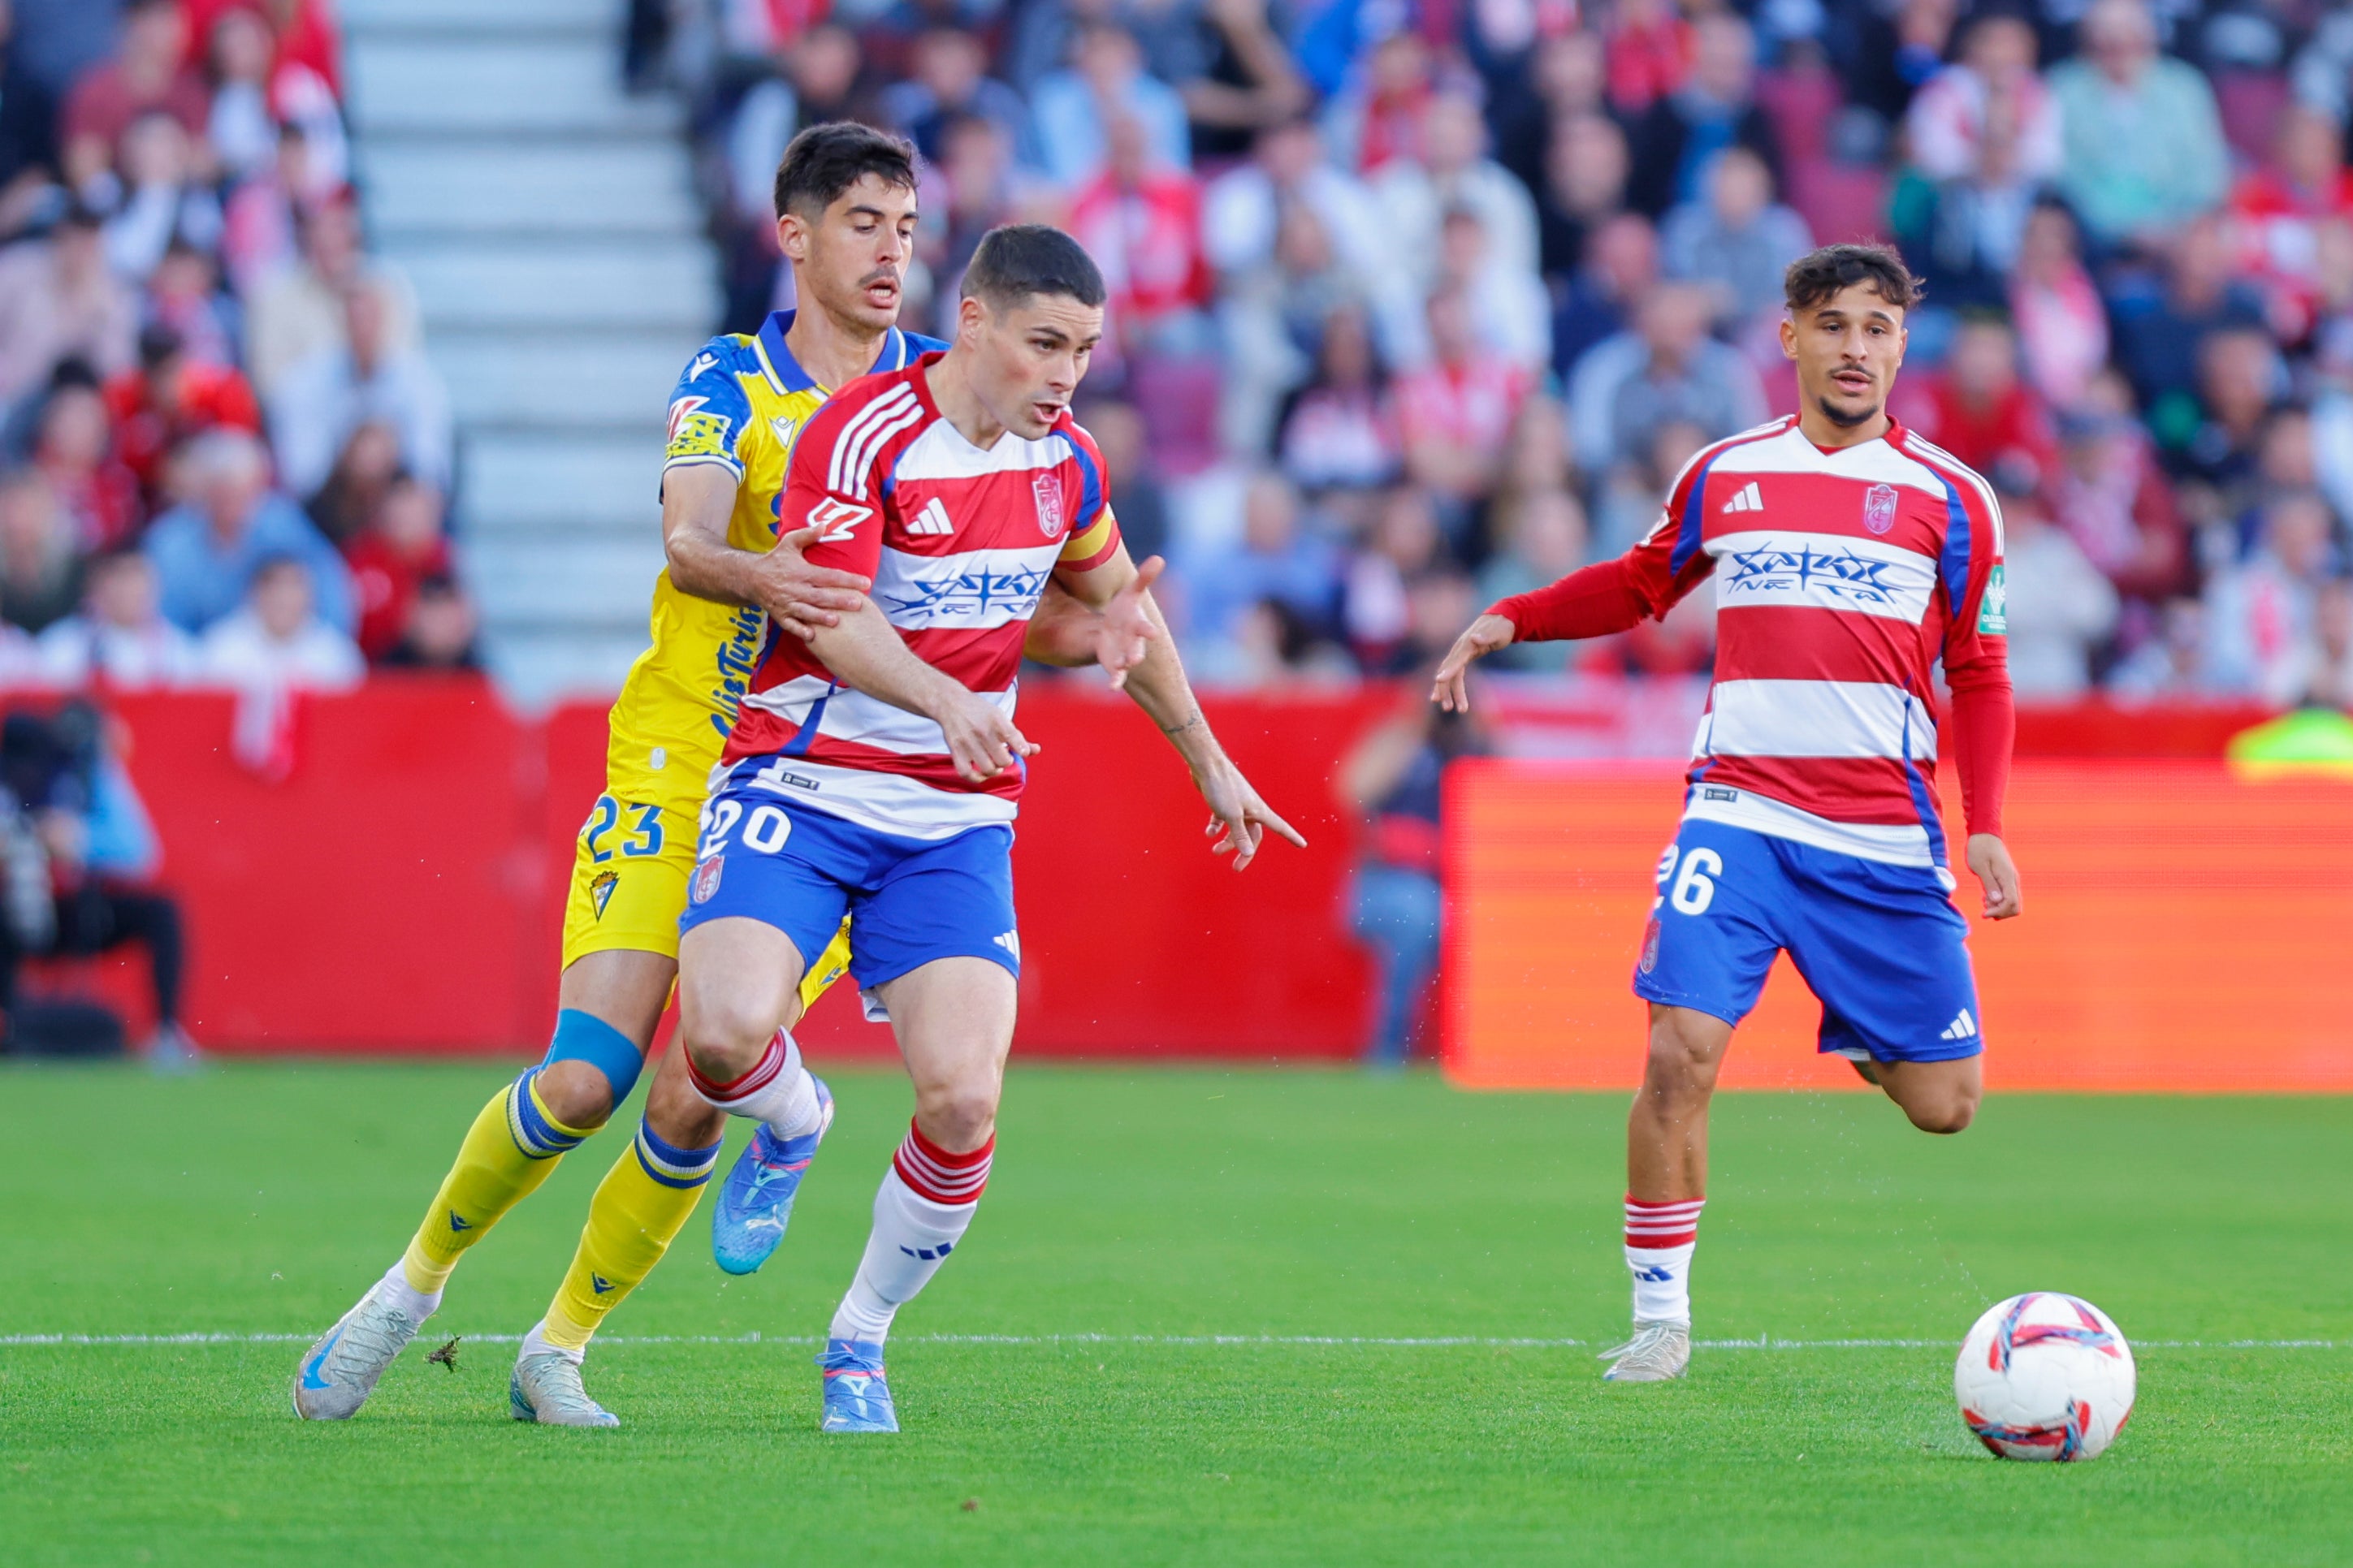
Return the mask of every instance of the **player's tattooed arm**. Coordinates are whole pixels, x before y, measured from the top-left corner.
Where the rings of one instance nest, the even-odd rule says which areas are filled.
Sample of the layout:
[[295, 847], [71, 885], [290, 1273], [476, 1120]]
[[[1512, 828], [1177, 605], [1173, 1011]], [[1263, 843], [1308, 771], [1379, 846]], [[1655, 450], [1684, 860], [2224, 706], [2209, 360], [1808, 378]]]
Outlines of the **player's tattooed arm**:
[[1130, 671], [1143, 659], [1150, 640], [1164, 634], [1151, 612], [1148, 591], [1166, 563], [1155, 555], [1138, 567], [1135, 577], [1099, 611], [1082, 604], [1058, 583], [1050, 582], [1026, 632], [1024, 656], [1044, 665], [1066, 668], [1099, 665], [1110, 674], [1113, 689], [1124, 688]]
[[810, 639], [812, 650], [842, 683], [868, 696], [936, 721], [942, 728], [952, 760], [960, 775], [972, 783], [981, 783], [1014, 766], [1017, 758], [1034, 755], [1040, 748], [1027, 740], [1000, 708], [916, 656], [871, 600], [830, 626], [820, 627]]
[[1247, 868], [1269, 830], [1303, 848], [1305, 838], [1268, 806], [1222, 749], [1197, 702], [1164, 618], [1149, 593], [1149, 579], [1138, 586], [1139, 572], [1121, 544], [1100, 564], [1083, 572], [1065, 570], [1057, 576], [1080, 601], [1109, 610], [1124, 593], [1134, 595], [1155, 628], [1124, 685], [1125, 690], [1166, 734], [1184, 760], [1212, 816], [1204, 832], [1213, 837], [1212, 853], [1233, 853], [1237, 870]]
[[671, 583], [682, 591], [714, 602], [762, 607], [778, 623], [806, 639], [863, 605], [870, 581], [861, 575], [807, 564], [803, 553], [819, 539], [819, 530], [805, 529], [785, 535], [765, 554], [739, 549], [728, 543], [728, 527], [739, 484], [725, 467], [704, 464], [674, 468], [665, 474], [663, 485], [663, 534]]

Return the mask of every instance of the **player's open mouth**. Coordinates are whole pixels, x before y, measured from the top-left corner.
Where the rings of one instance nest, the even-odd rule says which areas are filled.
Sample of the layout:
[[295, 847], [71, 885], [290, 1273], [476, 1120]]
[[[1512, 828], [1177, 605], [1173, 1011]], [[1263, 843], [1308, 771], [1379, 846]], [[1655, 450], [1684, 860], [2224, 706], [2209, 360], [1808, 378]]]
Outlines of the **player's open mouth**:
[[1842, 371], [1834, 374], [1831, 378], [1834, 384], [1843, 390], [1853, 394], [1868, 394], [1873, 386], [1873, 378], [1866, 373], [1856, 371]]
[[1059, 402], [1048, 401], [1034, 401], [1031, 405], [1034, 416], [1041, 426], [1051, 426], [1060, 416], [1065, 405]]

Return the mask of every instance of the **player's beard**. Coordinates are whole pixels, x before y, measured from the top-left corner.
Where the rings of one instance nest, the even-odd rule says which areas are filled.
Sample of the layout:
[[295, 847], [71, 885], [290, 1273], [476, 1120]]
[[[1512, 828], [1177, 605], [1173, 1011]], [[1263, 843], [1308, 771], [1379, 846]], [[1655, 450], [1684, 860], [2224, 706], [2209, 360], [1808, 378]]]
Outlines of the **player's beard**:
[[1850, 412], [1837, 407], [1828, 396], [1818, 396], [1817, 401], [1818, 410], [1833, 424], [1842, 428], [1856, 428], [1880, 416], [1884, 406], [1883, 403], [1874, 403], [1861, 410]]

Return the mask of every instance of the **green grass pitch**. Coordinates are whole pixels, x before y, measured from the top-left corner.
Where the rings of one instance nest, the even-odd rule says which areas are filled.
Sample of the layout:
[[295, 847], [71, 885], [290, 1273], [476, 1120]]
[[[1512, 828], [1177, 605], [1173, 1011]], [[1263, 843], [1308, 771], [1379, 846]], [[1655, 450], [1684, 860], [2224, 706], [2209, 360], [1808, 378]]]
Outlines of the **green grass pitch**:
[[[1300, 1071], [1016, 1069], [993, 1185], [967, 1244], [901, 1321], [891, 1361], [905, 1432], [894, 1439], [821, 1436], [810, 1352], [861, 1245], [868, 1203], [909, 1107], [896, 1074], [833, 1074], [842, 1110], [778, 1258], [747, 1281], [717, 1273], [701, 1216], [589, 1359], [589, 1386], [627, 1425], [602, 1434], [523, 1428], [503, 1413], [510, 1337], [536, 1318], [570, 1253], [588, 1192], [622, 1146], [610, 1133], [580, 1152], [460, 1268], [442, 1312], [354, 1422], [305, 1426], [287, 1408], [299, 1345], [251, 1336], [318, 1332], [397, 1254], [494, 1067], [222, 1067], [177, 1081], [116, 1068], [0, 1071], [0, 1560], [10, 1563], [2331, 1563], [2353, 1560], [2353, 1100], [1996, 1097], [1960, 1139], [1924, 1138], [1869, 1097], [1728, 1096], [1717, 1107], [1712, 1198], [1695, 1275], [1701, 1339], [1931, 1340], [1926, 1347], [1703, 1348], [1681, 1385], [1608, 1387], [1591, 1352], [1623, 1329], [1628, 1296], [1618, 1245], [1622, 1099], [1459, 1095], [1430, 1078]], [[1976, 1447], [1953, 1412], [1950, 1348], [1985, 1304], [2037, 1287], [2096, 1300], [2140, 1345], [2140, 1405], [2115, 1450], [2089, 1467], [2002, 1465]], [[42, 1333], [236, 1335], [202, 1344], [41, 1344]], [[463, 1334], [455, 1372], [425, 1363], [426, 1348]]]

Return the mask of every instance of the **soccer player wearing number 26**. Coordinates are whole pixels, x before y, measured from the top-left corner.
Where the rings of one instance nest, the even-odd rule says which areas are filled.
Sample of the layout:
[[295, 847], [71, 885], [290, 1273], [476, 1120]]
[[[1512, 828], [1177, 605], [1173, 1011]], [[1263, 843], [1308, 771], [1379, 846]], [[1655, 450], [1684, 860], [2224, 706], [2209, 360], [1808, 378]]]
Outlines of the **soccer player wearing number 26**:
[[[1024, 631], [1051, 582], [1088, 606], [1106, 606], [1136, 579], [1109, 507], [1101, 457], [1067, 406], [1102, 331], [1105, 290], [1098, 269], [1074, 240], [1052, 228], [1017, 225], [984, 236], [965, 275], [953, 347], [846, 388], [812, 418], [794, 447], [780, 509], [783, 526], [823, 529], [807, 561], [872, 579], [868, 605], [807, 640], [770, 637], [712, 784], [680, 935], [680, 1040], [696, 1088], [714, 1108], [772, 1124], [808, 1103], [808, 1077], [782, 1034], [803, 969], [818, 961], [848, 912], [851, 974], [872, 1009], [885, 1009], [915, 1088], [915, 1115], [875, 1198], [871, 1237], [821, 1355], [825, 1431], [896, 1431], [882, 1350], [892, 1319], [963, 1240], [990, 1173], [1002, 1071], [1012, 1037], [1020, 953], [1010, 882], [1011, 826], [1032, 747], [1012, 722]], [[1124, 686], [1183, 757], [1240, 867], [1268, 831], [1304, 842], [1261, 802], [1210, 735], [1168, 638], [1155, 637]]]
[[1782, 347], [1796, 367], [1801, 412], [1704, 447], [1676, 479], [1659, 524], [1626, 555], [1493, 605], [1464, 632], [1437, 672], [1433, 700], [1464, 710], [1469, 663], [1514, 641], [1609, 636], [1663, 613], [1713, 573], [1717, 584], [1719, 644], [1715, 681], [1696, 740], [1681, 831], [1663, 855], [1633, 984], [1651, 1011], [1646, 1079], [1630, 1116], [1625, 1247], [1634, 1282], [1634, 1337], [1607, 1354], [1612, 1381], [1654, 1382], [1682, 1375], [1690, 1347], [1689, 1273], [1704, 1194], [1708, 1099], [1734, 1028], [1753, 1006], [1777, 952], [1785, 951], [1822, 1005], [1820, 1049], [1846, 1056], [1925, 1131], [1956, 1133], [1970, 1122], [1981, 1092], [1982, 1024], [1933, 786], [1937, 746], [1930, 671], [1942, 654], [1968, 830], [1967, 862], [1982, 884], [1987, 919], [2021, 912], [2020, 878], [2000, 835], [2014, 723], [2006, 659], [2001, 521], [1989, 486], [1884, 413], [1918, 285], [1892, 249], [1842, 244], [1814, 252], [1788, 268]]

